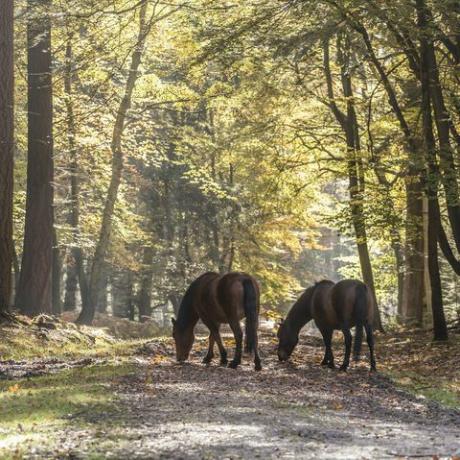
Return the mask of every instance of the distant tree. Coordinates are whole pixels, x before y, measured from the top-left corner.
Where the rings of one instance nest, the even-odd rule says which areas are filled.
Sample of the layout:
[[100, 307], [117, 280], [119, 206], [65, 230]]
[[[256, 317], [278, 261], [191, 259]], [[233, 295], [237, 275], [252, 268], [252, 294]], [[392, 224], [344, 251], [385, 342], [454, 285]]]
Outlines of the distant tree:
[[53, 227], [53, 128], [51, 30], [49, 11], [51, 0], [28, 0], [27, 48], [28, 60], [28, 151], [27, 174], [27, 193], [24, 244], [20, 277], [16, 302], [17, 306], [23, 314], [33, 316], [43, 312], [52, 312]]
[[123, 134], [127, 115], [130, 108], [135, 85], [139, 75], [139, 68], [144, 50], [145, 41], [153, 23], [153, 16], [148, 21], [146, 17], [148, 2], [144, 0], [140, 9], [140, 22], [138, 37], [132, 54], [130, 67], [123, 95], [116, 116], [111, 143], [112, 161], [112, 173], [103, 212], [103, 216], [99, 238], [96, 247], [90, 274], [89, 293], [89, 302], [83, 308], [77, 322], [83, 324], [92, 324], [99, 298], [100, 291], [104, 276], [104, 267], [105, 259], [110, 243], [113, 215], [123, 172], [124, 158], [122, 144]]
[[13, 42], [14, 4], [13, 0], [1, 0], [0, 5], [0, 126], [0, 312], [8, 310], [10, 305], [12, 290], [13, 237], [13, 167], [14, 145], [14, 47]]

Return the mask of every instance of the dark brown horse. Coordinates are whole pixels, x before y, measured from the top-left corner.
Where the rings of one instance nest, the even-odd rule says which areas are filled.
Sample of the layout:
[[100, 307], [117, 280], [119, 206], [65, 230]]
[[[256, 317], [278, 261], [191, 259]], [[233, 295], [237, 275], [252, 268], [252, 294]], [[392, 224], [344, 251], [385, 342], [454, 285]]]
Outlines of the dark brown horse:
[[370, 363], [372, 372], [376, 370], [372, 324], [374, 311], [374, 305], [373, 298], [367, 286], [359, 280], [343, 280], [336, 284], [332, 281], [324, 280], [307, 289], [293, 306], [278, 330], [278, 356], [281, 362], [289, 358], [298, 342], [300, 329], [313, 318], [322, 335], [326, 349], [324, 358], [321, 364], [334, 368], [334, 360], [331, 343], [334, 330], [341, 330], [345, 340], [345, 356], [340, 370], [346, 371], [349, 365], [352, 343], [351, 327], [356, 326], [354, 349], [354, 360], [359, 360], [364, 328], [366, 332], [367, 340], [370, 352]]
[[177, 361], [182, 362], [187, 360], [194, 341], [194, 328], [200, 318], [210, 331], [208, 352], [202, 361], [207, 364], [211, 362], [214, 356], [214, 343], [217, 343], [220, 353], [220, 361], [222, 365], [227, 365], [227, 354], [220, 335], [219, 329], [221, 324], [229, 324], [233, 332], [236, 343], [235, 355], [228, 367], [235, 368], [241, 363], [243, 342], [243, 332], [240, 325], [240, 320], [245, 317], [246, 347], [247, 351], [254, 352], [254, 362], [256, 371], [261, 369], [261, 363], [258, 351], [258, 339], [259, 293], [258, 285], [254, 278], [244, 273], [231, 273], [224, 275], [211, 272], [202, 275], [191, 283], [182, 300], [176, 321], [173, 318], [173, 336], [175, 341]]

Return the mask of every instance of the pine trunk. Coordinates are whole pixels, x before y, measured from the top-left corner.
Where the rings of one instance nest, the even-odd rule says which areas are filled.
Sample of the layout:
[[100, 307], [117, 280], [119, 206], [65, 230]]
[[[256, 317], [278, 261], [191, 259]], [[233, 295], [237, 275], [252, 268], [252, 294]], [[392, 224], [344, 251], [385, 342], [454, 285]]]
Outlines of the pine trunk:
[[51, 25], [48, 10], [51, 4], [51, 0], [28, 0], [29, 17], [27, 38], [28, 46], [28, 144], [27, 189], [24, 246], [18, 293], [16, 301], [18, 307], [23, 314], [34, 316], [43, 312], [52, 313], [53, 226], [53, 138], [52, 134], [53, 122], [51, 57]]
[[13, 0], [1, 0], [0, 5], [0, 137], [0, 270], [0, 312], [9, 310], [12, 294], [13, 237], [13, 172], [14, 150], [14, 45], [13, 41], [14, 35], [13, 25], [14, 21], [14, 9]]

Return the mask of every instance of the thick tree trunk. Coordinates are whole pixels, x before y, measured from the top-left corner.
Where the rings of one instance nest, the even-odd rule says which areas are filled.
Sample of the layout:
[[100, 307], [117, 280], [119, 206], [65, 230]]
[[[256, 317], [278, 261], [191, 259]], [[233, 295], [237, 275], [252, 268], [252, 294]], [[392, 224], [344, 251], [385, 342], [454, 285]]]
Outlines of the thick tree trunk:
[[1, 0], [0, 5], [0, 137], [0, 270], [0, 312], [9, 310], [12, 294], [13, 235], [13, 175], [14, 141], [14, 46], [13, 42], [14, 34], [13, 28], [14, 20], [14, 9], [13, 0]]
[[98, 297], [103, 275], [103, 267], [110, 242], [112, 227], [112, 218], [118, 194], [118, 191], [121, 181], [124, 160], [122, 146], [122, 140], [126, 117], [131, 105], [132, 96], [138, 76], [138, 71], [141, 61], [144, 45], [152, 23], [146, 25], [146, 18], [147, 2], [144, 2], [141, 7], [140, 14], [140, 28], [137, 42], [132, 55], [131, 64], [128, 77], [125, 88], [125, 93], [123, 97], [118, 110], [113, 132], [111, 145], [112, 157], [112, 173], [102, 217], [102, 221], [99, 239], [97, 243], [92, 265], [89, 288], [89, 304], [84, 307], [77, 321], [79, 324], [91, 324], [93, 320], [98, 301]]
[[410, 172], [406, 178], [406, 199], [407, 207], [406, 222], [405, 269], [404, 276], [405, 276], [402, 307], [402, 320], [404, 324], [411, 325], [422, 326], [423, 322], [424, 300], [425, 296], [424, 279], [424, 266], [425, 262], [424, 255], [423, 224], [423, 189], [420, 179], [421, 170]]
[[24, 244], [18, 293], [16, 301], [18, 307], [23, 314], [33, 316], [43, 312], [52, 312], [53, 225], [53, 152], [52, 121], [53, 117], [51, 59], [51, 25], [48, 10], [51, 4], [51, 0], [29, 0], [29, 17], [27, 38], [28, 46], [28, 150], [26, 211]]

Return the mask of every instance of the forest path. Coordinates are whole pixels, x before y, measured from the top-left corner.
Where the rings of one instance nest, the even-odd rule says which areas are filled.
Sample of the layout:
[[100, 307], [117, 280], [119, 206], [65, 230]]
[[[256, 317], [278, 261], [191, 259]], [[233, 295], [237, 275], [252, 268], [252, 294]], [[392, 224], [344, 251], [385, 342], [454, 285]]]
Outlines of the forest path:
[[[292, 363], [279, 364], [274, 351], [274, 338], [266, 334], [262, 341], [263, 372], [255, 372], [247, 357], [239, 370], [220, 367], [217, 362], [207, 367], [200, 363], [206, 339], [201, 338], [195, 346], [189, 363], [181, 365], [175, 363], [169, 346], [167, 355], [157, 355], [150, 359], [139, 359], [136, 372], [112, 383], [119, 399], [115, 409], [104, 412], [84, 411], [76, 417], [92, 428], [80, 432], [72, 424], [59, 436], [62, 440], [61, 453], [68, 447], [66, 458], [114, 458], [118, 459], [195, 458], [316, 458], [332, 459], [349, 458], [431, 458], [460, 456], [460, 413], [399, 390], [384, 375], [368, 373], [367, 362], [353, 366], [347, 374], [318, 366], [323, 351], [315, 337], [308, 337], [296, 351]], [[337, 351], [339, 361], [341, 346]]]

